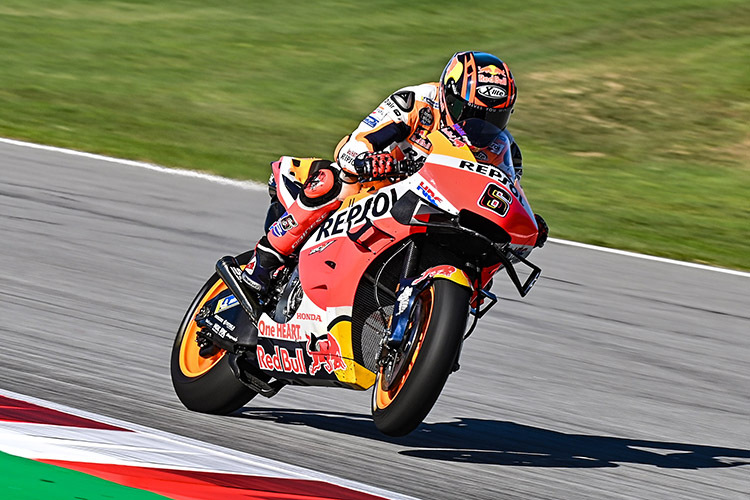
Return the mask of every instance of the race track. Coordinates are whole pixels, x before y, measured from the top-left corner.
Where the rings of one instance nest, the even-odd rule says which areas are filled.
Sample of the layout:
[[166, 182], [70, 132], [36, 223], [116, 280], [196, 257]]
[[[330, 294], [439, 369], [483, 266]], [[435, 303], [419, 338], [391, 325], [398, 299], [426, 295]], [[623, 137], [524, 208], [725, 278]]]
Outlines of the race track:
[[10, 390], [413, 495], [425, 499], [748, 499], [750, 488], [750, 278], [551, 243], [531, 256], [544, 272], [534, 291], [522, 301], [508, 284], [496, 284], [493, 291], [505, 298], [483, 321], [464, 349], [460, 371], [453, 375], [425, 424], [405, 439], [387, 439], [377, 433], [369, 417], [369, 392], [287, 387], [273, 399], [257, 398], [236, 417], [214, 417], [187, 412], [174, 397], [167, 362], [174, 334], [186, 307], [221, 255], [245, 251], [258, 237], [268, 197], [262, 192], [98, 160], [0, 143], [0, 388]]

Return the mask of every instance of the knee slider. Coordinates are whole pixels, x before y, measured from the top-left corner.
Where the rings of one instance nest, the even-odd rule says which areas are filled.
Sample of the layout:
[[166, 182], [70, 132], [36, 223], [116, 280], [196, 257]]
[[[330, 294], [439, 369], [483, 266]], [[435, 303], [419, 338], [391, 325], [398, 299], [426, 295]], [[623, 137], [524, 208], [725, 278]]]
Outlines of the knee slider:
[[315, 170], [311, 172], [307, 179], [299, 196], [299, 200], [305, 207], [312, 208], [319, 208], [329, 203], [338, 197], [342, 188], [342, 183], [339, 170], [329, 163], [322, 165], [316, 165]]

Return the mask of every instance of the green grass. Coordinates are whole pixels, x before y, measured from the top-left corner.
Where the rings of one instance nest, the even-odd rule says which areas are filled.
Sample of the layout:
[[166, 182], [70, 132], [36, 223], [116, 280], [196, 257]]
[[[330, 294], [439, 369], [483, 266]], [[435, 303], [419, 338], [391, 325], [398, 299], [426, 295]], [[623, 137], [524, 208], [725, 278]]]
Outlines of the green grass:
[[269, 163], [282, 154], [329, 157], [336, 143], [390, 92], [405, 85], [435, 80], [455, 50], [476, 49], [495, 53], [510, 64], [519, 86], [519, 98], [510, 127], [523, 150], [526, 169], [524, 184], [536, 210], [548, 218], [553, 236], [660, 255], [750, 270], [750, 4], [745, 0], [628, 0], [528, 0], [524, 2], [473, 2], [470, 6], [446, 1], [307, 2], [38, 0], [4, 0], [0, 5], [0, 135], [243, 178], [266, 179]]

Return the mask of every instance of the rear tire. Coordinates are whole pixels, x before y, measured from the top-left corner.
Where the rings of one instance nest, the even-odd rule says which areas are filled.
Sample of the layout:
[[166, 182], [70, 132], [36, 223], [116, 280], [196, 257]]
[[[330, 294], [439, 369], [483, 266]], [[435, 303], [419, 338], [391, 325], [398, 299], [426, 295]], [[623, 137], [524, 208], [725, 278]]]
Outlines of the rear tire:
[[449, 280], [437, 279], [416, 299], [422, 301], [423, 313], [415, 320], [411, 330], [417, 337], [410, 364], [401, 376], [388, 389], [384, 389], [384, 372], [382, 368], [378, 374], [373, 390], [372, 414], [376, 427], [385, 434], [391, 436], [403, 436], [413, 431], [429, 413], [439, 396], [454, 366], [463, 339], [468, 313], [471, 291]]
[[[231, 413], [242, 407], [258, 394], [237, 379], [229, 365], [227, 352], [222, 350], [209, 358], [203, 358], [198, 353], [198, 348], [195, 341], [198, 328], [194, 320], [196, 314], [205, 303], [227, 288], [215, 273], [203, 286], [188, 309], [179, 328], [172, 348], [170, 368], [173, 386], [178, 397], [185, 407], [196, 412], [224, 415]], [[247, 252], [237, 257], [239, 264], [247, 264], [253, 252]]]

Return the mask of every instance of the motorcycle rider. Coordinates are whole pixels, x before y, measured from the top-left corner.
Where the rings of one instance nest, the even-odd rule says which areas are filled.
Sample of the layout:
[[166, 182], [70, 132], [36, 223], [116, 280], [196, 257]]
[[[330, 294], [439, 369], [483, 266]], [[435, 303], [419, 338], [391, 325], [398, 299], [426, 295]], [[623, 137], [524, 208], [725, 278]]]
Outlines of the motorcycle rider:
[[[495, 141], [482, 149], [472, 148], [480, 161], [501, 164], [509, 146], [516, 177], [522, 176], [522, 156], [519, 148], [506, 128], [516, 100], [516, 86], [508, 65], [491, 54], [479, 52], [460, 52], [453, 55], [441, 75], [440, 81], [405, 87], [392, 94], [361, 122], [357, 129], [339, 143], [334, 153], [335, 163], [319, 161], [314, 164], [297, 198], [273, 224], [257, 244], [254, 255], [241, 277], [241, 285], [264, 301], [267, 295], [272, 275], [320, 224], [326, 219], [328, 214], [339, 207], [344, 199], [358, 190], [361, 183], [392, 178], [400, 174], [406, 158], [419, 165], [433, 148], [426, 136], [438, 128], [451, 126], [470, 118], [479, 118], [494, 125], [502, 131]], [[541, 216], [536, 215], [539, 234], [535, 246], [542, 247], [547, 239], [548, 228]]]

